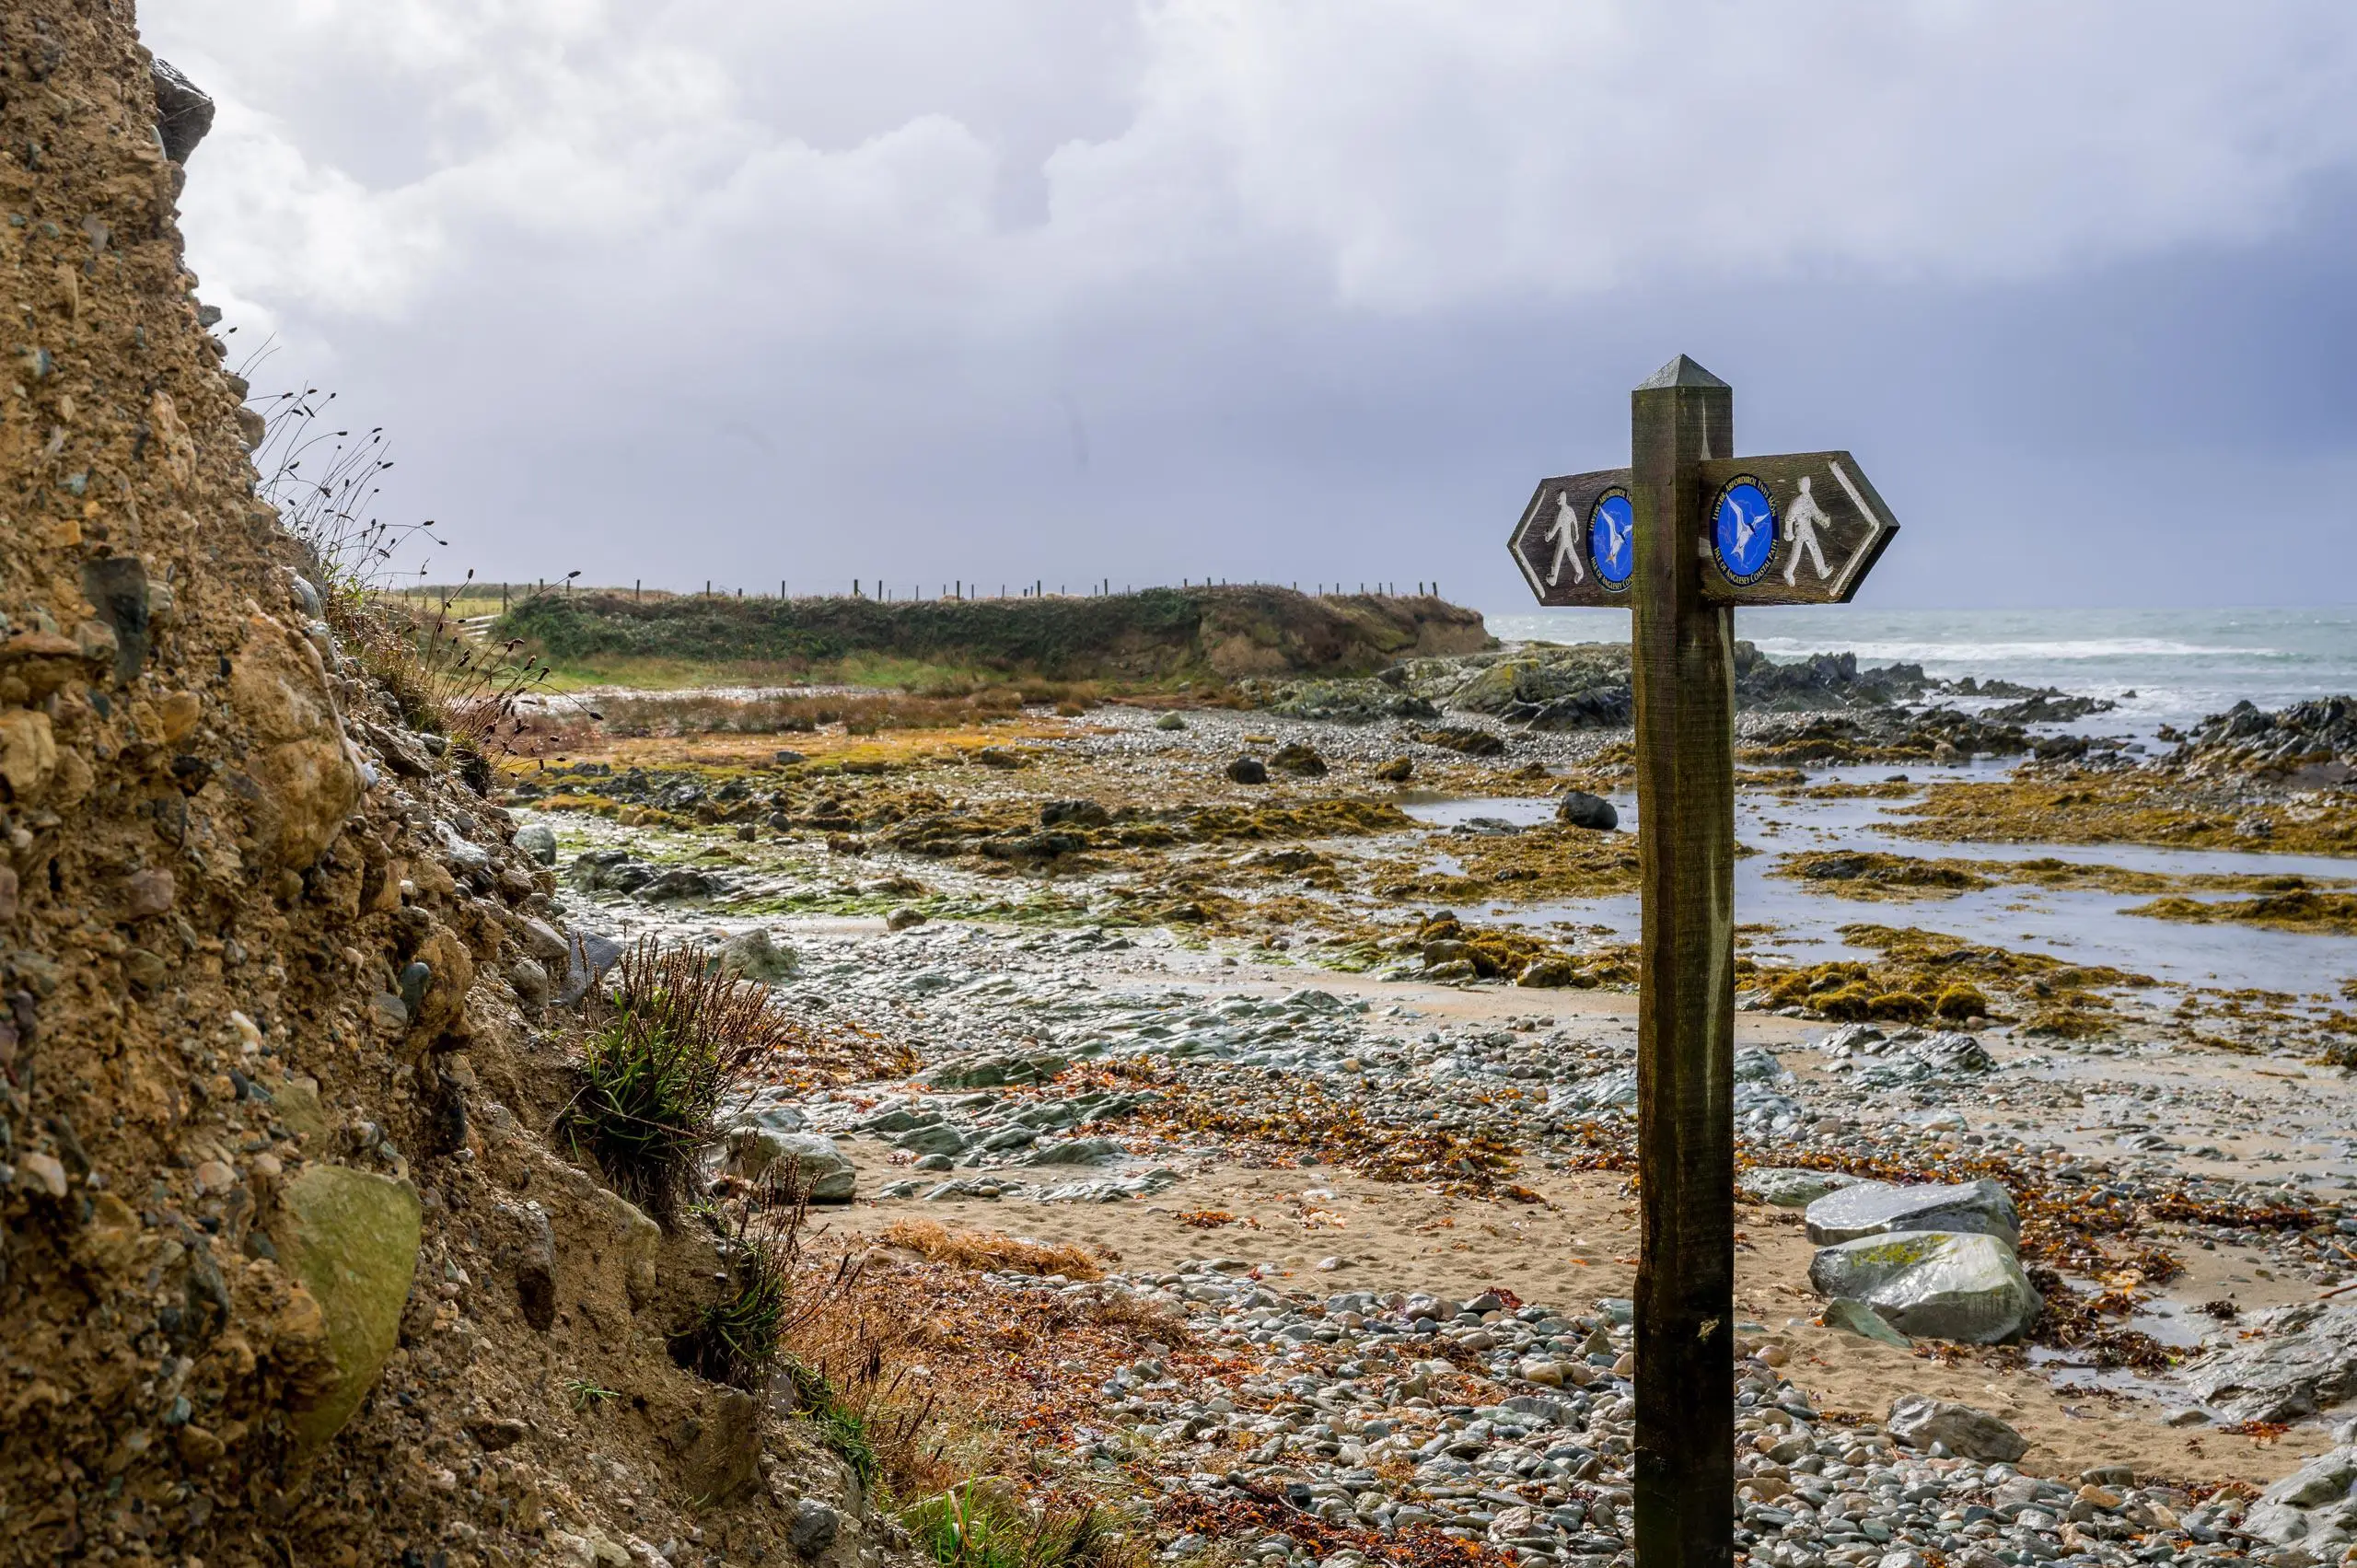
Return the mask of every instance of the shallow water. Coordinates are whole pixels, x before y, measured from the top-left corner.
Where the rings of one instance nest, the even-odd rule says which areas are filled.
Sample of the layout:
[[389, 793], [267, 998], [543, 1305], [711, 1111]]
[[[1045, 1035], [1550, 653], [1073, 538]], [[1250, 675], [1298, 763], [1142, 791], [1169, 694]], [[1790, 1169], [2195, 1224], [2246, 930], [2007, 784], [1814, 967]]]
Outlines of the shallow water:
[[[2122, 914], [2151, 895], [2006, 886], [1947, 898], [1894, 900], [1846, 898], [1770, 875], [1786, 854], [1825, 848], [1886, 852], [1926, 858], [2028, 859], [2045, 857], [2168, 875], [2241, 873], [2342, 878], [2357, 876], [2357, 860], [2128, 845], [1934, 843], [1901, 838], [1890, 830], [1908, 799], [1805, 800], [1746, 792], [1737, 800], [1737, 842], [1761, 852], [1740, 858], [1736, 869], [1736, 921], [1773, 926], [1774, 935], [1751, 939], [1749, 948], [1802, 962], [1868, 956], [1842, 941], [1839, 928], [1851, 923], [1918, 927], [1978, 942], [2146, 974], [2167, 988], [2249, 987], [2302, 994], [2326, 993], [2357, 971], [2357, 938], [2287, 932], [2227, 923], [2202, 925]], [[1538, 927], [1560, 922], [1608, 928], [1605, 940], [1634, 940], [1640, 927], [1638, 903], [1633, 895], [1531, 903], [1499, 901], [1470, 910], [1488, 922]], [[1552, 800], [1472, 797], [1408, 804], [1407, 814], [1442, 829], [1486, 817], [1528, 825], [1551, 819]], [[1887, 769], [1866, 767], [1812, 775], [1821, 782], [1869, 782], [1889, 776]], [[1611, 795], [1623, 831], [1633, 831], [1638, 819], [1633, 794]], [[1992, 775], [1980, 770], [1915, 770], [1913, 780]]]

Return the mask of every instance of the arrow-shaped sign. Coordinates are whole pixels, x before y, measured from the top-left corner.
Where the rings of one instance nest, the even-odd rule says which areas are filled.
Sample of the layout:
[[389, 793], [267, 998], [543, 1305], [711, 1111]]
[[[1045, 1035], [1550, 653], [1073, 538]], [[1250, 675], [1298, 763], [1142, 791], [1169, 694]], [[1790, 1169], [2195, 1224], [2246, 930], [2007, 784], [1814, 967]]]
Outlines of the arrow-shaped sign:
[[1701, 533], [1708, 565], [1701, 577], [1702, 597], [1715, 602], [1747, 605], [1848, 603], [1899, 527], [1848, 451], [1833, 451], [1701, 462], [1700, 492], [1708, 512]]
[[[1899, 527], [1849, 452], [1835, 451], [1705, 461], [1700, 465], [1702, 514], [1693, 524], [1707, 566], [1701, 582], [1703, 598], [1713, 602], [1749, 605], [1847, 603]], [[1510, 552], [1542, 606], [1564, 607], [1624, 605], [1633, 565], [1633, 516], [1628, 497], [1631, 470], [1620, 469], [1542, 480], [1510, 538]]]
[[1541, 604], [1552, 607], [1624, 605], [1634, 563], [1634, 524], [1628, 495], [1630, 470], [1618, 469], [1542, 481], [1510, 539], [1510, 552]]

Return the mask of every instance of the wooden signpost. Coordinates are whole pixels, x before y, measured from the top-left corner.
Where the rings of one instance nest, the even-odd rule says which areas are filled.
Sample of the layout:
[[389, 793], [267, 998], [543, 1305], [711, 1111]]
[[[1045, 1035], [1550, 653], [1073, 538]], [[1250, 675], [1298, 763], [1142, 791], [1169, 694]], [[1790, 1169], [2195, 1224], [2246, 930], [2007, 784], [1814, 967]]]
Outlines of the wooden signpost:
[[1641, 1245], [1636, 1295], [1635, 1545], [1639, 1568], [1720, 1568], [1732, 1562], [1734, 1493], [1733, 958], [1735, 606], [1849, 602], [1898, 527], [1847, 451], [1734, 459], [1731, 388], [1682, 354], [1632, 391], [1631, 466], [1542, 481], [1509, 540], [1511, 552], [1544, 606], [1624, 606], [1632, 611], [1632, 683], [1643, 905], [1639, 1040]]

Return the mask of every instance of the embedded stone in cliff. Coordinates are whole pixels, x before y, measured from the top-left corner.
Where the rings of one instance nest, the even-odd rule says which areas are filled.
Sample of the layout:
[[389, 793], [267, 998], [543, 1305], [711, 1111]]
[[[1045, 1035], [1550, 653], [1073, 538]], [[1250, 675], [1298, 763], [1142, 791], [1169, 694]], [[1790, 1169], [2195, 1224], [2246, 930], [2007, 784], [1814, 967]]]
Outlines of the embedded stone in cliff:
[[447, 928], [436, 923], [417, 947], [412, 970], [422, 965], [425, 970], [412, 997], [405, 979], [402, 997], [410, 1011], [412, 1027], [437, 1035], [458, 1021], [475, 974], [472, 958], [465, 946]]
[[158, 57], [151, 62], [150, 72], [157, 102], [156, 131], [168, 159], [182, 165], [212, 127], [215, 115], [215, 102], [179, 70]]
[[652, 1298], [656, 1280], [656, 1258], [663, 1232], [656, 1221], [618, 1194], [600, 1188], [592, 1202], [610, 1224], [609, 1240], [599, 1250], [598, 1264], [621, 1274], [633, 1307], [642, 1307]]
[[41, 799], [57, 768], [58, 754], [49, 715], [37, 710], [18, 708], [0, 713], [0, 784], [5, 786], [9, 800], [28, 804]]
[[422, 1216], [419, 1195], [411, 1185], [341, 1166], [312, 1165], [283, 1188], [271, 1234], [281, 1261], [319, 1305], [335, 1376], [296, 1414], [295, 1430], [300, 1447], [316, 1450], [339, 1430], [365, 1400], [398, 1340], [401, 1316], [411, 1289], [419, 1249]]
[[145, 664], [149, 647], [149, 585], [145, 565], [137, 556], [111, 556], [86, 562], [81, 568], [82, 590], [114, 635], [113, 675], [117, 684], [126, 684], [136, 679]]
[[685, 1423], [681, 1435], [687, 1439], [682, 1465], [689, 1490], [713, 1505], [726, 1503], [759, 1484], [762, 1443], [761, 1401], [738, 1389], [722, 1390], [712, 1411]]
[[284, 624], [259, 614], [249, 617], [246, 637], [231, 666], [230, 700], [254, 738], [242, 770], [230, 777], [233, 789], [245, 799], [256, 839], [263, 850], [290, 870], [308, 867], [333, 841], [360, 797], [361, 781], [335, 714], [318, 651]]

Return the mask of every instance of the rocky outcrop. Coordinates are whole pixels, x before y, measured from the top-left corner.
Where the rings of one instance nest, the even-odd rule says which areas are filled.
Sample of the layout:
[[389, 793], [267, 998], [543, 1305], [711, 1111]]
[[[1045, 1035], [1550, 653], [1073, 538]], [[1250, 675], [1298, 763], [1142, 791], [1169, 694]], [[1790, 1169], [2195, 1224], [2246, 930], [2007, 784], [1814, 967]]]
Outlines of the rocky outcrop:
[[2357, 1305], [2343, 1301], [2288, 1307], [2258, 1319], [2254, 1337], [2239, 1340], [2199, 1360], [2188, 1379], [2196, 1397], [2233, 1420], [2270, 1423], [2289, 1422], [2332, 1409], [2357, 1395]]
[[2340, 1446], [2314, 1459], [2266, 1489], [2247, 1510], [2239, 1527], [2243, 1533], [2277, 1548], [2305, 1553], [2305, 1561], [2321, 1562], [2339, 1561], [2349, 1544], [2357, 1538], [2357, 1447]]
[[[202, 97], [138, 47], [125, 6], [11, 0], [0, 35], [0, 263], [17, 282], [0, 462], [0, 1561], [184, 1563], [562, 1561], [569, 1541], [625, 1562], [657, 1559], [642, 1536], [726, 1539], [728, 1561], [779, 1561], [791, 1516], [745, 1469], [817, 1447], [761, 1410], [754, 1420], [672, 1361], [665, 1332], [700, 1311], [721, 1263], [710, 1237], [662, 1233], [543, 1135], [562, 1111], [565, 1046], [517, 979], [537, 965], [544, 992], [581, 957], [578, 995], [611, 952], [599, 938], [562, 929], [548, 842], [523, 842], [480, 767], [459, 773], [429, 694], [395, 691], [297, 571], [316, 567], [257, 496], [248, 451], [258, 422], [184, 268], [172, 205], [205, 113]], [[724, 1442], [685, 1439], [688, 1420], [719, 1407]]]
[[2211, 715], [2182, 738], [2168, 731], [2164, 738], [2180, 738], [2180, 745], [2158, 763], [2192, 778], [2253, 776], [2306, 789], [2344, 788], [2357, 778], [2357, 697], [2340, 695], [2303, 702], [2271, 713], [2244, 700], [2224, 714]]

